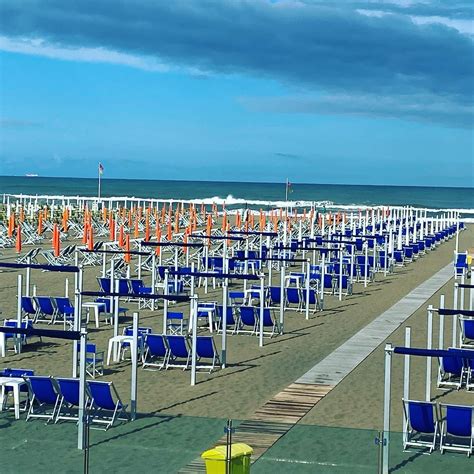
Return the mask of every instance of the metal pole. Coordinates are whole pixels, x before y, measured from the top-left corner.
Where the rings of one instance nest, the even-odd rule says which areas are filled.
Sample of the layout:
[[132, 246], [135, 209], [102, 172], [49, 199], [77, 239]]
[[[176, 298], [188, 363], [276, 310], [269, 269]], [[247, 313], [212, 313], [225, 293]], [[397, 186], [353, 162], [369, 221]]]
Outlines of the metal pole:
[[[131, 359], [132, 363], [131, 372], [131, 401], [130, 405], [131, 409], [131, 419], [133, 422], [136, 418], [137, 406], [137, 377], [138, 355], [138, 331], [139, 313], [134, 311], [133, 316], [133, 338], [131, 346]], [[143, 350], [143, 347], [140, 348]]]
[[[444, 348], [444, 327], [445, 325], [444, 320], [444, 316], [443, 314], [439, 314], [439, 338], [438, 349], [443, 350]], [[440, 309], [444, 309], [445, 305], [445, 295], [441, 295], [440, 298]]]
[[228, 280], [229, 279], [225, 278], [222, 283], [222, 295], [223, 300], [222, 307], [222, 339], [221, 356], [221, 360], [222, 368], [226, 368], [226, 362], [227, 340], [227, 319], [228, 297]]
[[[30, 287], [31, 273], [31, 269], [29, 266], [26, 268], [26, 272], [25, 291], [25, 296], [30, 296]], [[28, 265], [31, 265], [31, 257], [28, 257], [27, 262]]]
[[[404, 355], [404, 374], [403, 397], [405, 400], [409, 400], [410, 386], [410, 355]], [[407, 430], [407, 421], [405, 413], [405, 410], [403, 410], [403, 422], [402, 426], [403, 432], [403, 439], [404, 443], [406, 442], [408, 433]], [[411, 347], [411, 327], [405, 327], [405, 347]]]
[[84, 450], [85, 446], [85, 435], [87, 419], [86, 408], [86, 358], [87, 332], [86, 328], [81, 328], [80, 333], [80, 350], [79, 391], [79, 399], [78, 416], [79, 420], [78, 427], [78, 449]]
[[[114, 319], [114, 337], [118, 336], [119, 334], [119, 297], [117, 296], [113, 297], [114, 301], [114, 313], [113, 311]], [[115, 281], [115, 292], [118, 293], [119, 291], [119, 280]]]
[[191, 313], [190, 315], [192, 323], [192, 342], [191, 365], [191, 386], [194, 386], [196, 383], [196, 367], [197, 363], [196, 358], [197, 334], [197, 295], [194, 295], [191, 299]]
[[392, 346], [389, 342], [385, 347], [385, 369], [384, 392], [383, 426], [383, 435], [381, 441], [383, 444], [382, 474], [389, 474], [389, 450], [390, 428], [390, 417], [391, 395], [391, 373], [392, 351]]
[[[167, 335], [167, 324], [168, 310], [168, 306], [169, 302], [167, 298], [165, 298], [163, 304], [164, 308], [163, 309], [163, 334]], [[169, 283], [168, 285], [169, 277], [169, 270], [166, 268], [164, 272], [164, 295], [168, 295], [169, 293]]]
[[284, 261], [281, 262], [280, 275], [280, 312], [279, 316], [280, 328], [280, 333], [283, 334], [284, 330], [284, 312], [285, 290], [284, 286], [285, 278], [285, 268]]
[[305, 319], [309, 321], [309, 308], [310, 302], [309, 304], [310, 297], [309, 299], [310, 287], [310, 259], [307, 259], [306, 271], [305, 282], [305, 288], [306, 292], [305, 299]]
[[[21, 329], [22, 317], [22, 275], [20, 274], [19, 273], [17, 278], [18, 284], [18, 288], [17, 309], [17, 327]], [[18, 334], [15, 335], [15, 341], [18, 355], [21, 351], [21, 347], [22, 335]], [[5, 339], [5, 343], [6, 345], [6, 341]]]
[[[456, 347], [457, 339], [457, 321], [455, 317], [456, 316], [453, 316], [452, 321], [452, 347]], [[456, 281], [454, 284], [454, 294], [453, 309], [458, 309], [458, 290], [459, 292], [458, 284]]]
[[139, 241], [139, 252], [140, 252], [138, 256], [138, 264], [137, 275], [138, 279], [141, 279], [142, 277], [142, 254], [141, 256], [142, 248], [142, 243], [143, 242]]
[[[151, 274], [152, 281], [151, 294], [155, 295], [156, 281], [156, 254], [153, 250], [152, 259], [152, 276]], [[156, 310], [155, 309], [155, 299], [153, 299], [151, 303], [152, 311]]]
[[320, 288], [321, 295], [320, 302], [321, 306], [321, 310], [323, 310], [324, 306], [324, 297], [325, 277], [325, 255], [326, 254], [322, 253], [321, 258], [321, 290]]
[[[432, 365], [432, 361], [431, 357], [427, 357], [426, 366], [425, 391], [425, 400], [430, 402], [431, 398], [431, 379]], [[427, 333], [427, 349], [432, 349], [433, 325], [433, 307], [431, 304], [428, 308]]]
[[263, 347], [264, 343], [264, 280], [265, 276], [262, 272], [259, 276], [260, 280], [260, 309], [259, 332], [259, 347]]

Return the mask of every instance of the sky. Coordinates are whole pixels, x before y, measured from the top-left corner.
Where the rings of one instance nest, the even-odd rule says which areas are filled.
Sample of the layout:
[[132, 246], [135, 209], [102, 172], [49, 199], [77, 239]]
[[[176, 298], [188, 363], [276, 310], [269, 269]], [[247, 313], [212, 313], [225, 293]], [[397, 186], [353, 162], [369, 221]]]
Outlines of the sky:
[[95, 177], [100, 161], [104, 167], [104, 178], [132, 178], [283, 182], [361, 184], [448, 186], [474, 186], [474, 3], [455, 0], [393, 0], [389, 1], [297, 0], [127, 0], [0, 0], [0, 175], [23, 175]]

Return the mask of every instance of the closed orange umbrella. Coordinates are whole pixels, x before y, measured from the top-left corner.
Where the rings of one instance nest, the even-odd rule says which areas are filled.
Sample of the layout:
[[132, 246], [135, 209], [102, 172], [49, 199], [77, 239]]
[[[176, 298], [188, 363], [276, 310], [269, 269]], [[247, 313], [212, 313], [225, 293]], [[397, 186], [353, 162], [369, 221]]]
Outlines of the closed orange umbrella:
[[174, 230], [175, 234], [179, 233], [180, 227], [180, 221], [179, 204], [178, 207], [175, 213], [175, 223]]
[[9, 220], [7, 232], [7, 236], [11, 238], [13, 236], [15, 225], [15, 215], [13, 211], [10, 215]]
[[16, 251], [17, 253], [21, 253], [22, 247], [22, 239], [21, 228], [21, 224], [18, 224], [16, 234]]
[[207, 221], [206, 232], [207, 236], [211, 236], [212, 230], [212, 217], [210, 213], [207, 217]]
[[226, 212], [223, 213], [222, 222], [222, 231], [225, 231], [227, 228], [227, 216]]
[[20, 212], [19, 219], [22, 224], [24, 221], [24, 209], [22, 205], [20, 208]]
[[145, 224], [145, 240], [147, 243], [150, 239], [150, 223], [149, 212], [146, 213]]
[[102, 208], [102, 218], [104, 223], [108, 221], [107, 220], [108, 212], [106, 207], [105, 204]]
[[38, 221], [37, 234], [40, 235], [43, 233], [43, 212], [40, 210], [38, 214]]
[[167, 240], [170, 241], [172, 240], [172, 225], [171, 220], [168, 220], [167, 229]]
[[62, 218], [62, 227], [64, 232], [67, 232], [68, 228], [68, 212], [67, 208], [64, 208]]
[[57, 257], [60, 255], [60, 234], [59, 229], [57, 224], [55, 222], [53, 229], [53, 244], [54, 256]]
[[89, 226], [88, 231], [88, 235], [87, 246], [88, 250], [93, 250], [94, 246], [93, 231], [93, 227], [91, 226]]
[[139, 236], [139, 219], [138, 214], [135, 219], [134, 230], [134, 237], [136, 240]]
[[109, 235], [110, 241], [115, 241], [116, 233], [116, 225], [115, 220], [112, 216], [112, 214], [110, 214], [109, 221]]
[[[161, 226], [157, 225], [156, 232], [156, 238], [157, 242], [161, 242], [162, 233]], [[160, 255], [161, 251], [161, 247], [157, 245], [156, 250], [156, 255]]]
[[252, 212], [250, 215], [250, 225], [251, 229], [254, 229], [254, 215]]
[[83, 244], [87, 244], [88, 238], [88, 229], [89, 225], [86, 219], [84, 222], [83, 234], [82, 241]]
[[125, 225], [121, 224], [119, 230], [119, 237], [118, 244], [120, 248], [123, 248], [125, 244], [124, 230], [124, 226]]
[[[130, 250], [130, 236], [128, 233], [126, 236], [125, 248], [126, 252], [129, 252]], [[129, 264], [131, 261], [131, 255], [130, 253], [126, 253], [124, 256], [125, 262]]]

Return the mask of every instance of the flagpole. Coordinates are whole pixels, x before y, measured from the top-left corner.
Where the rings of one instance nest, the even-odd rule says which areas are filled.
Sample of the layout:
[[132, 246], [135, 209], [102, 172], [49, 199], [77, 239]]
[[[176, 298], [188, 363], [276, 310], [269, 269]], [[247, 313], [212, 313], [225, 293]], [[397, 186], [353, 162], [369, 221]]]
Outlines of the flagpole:
[[101, 195], [101, 165], [99, 162], [98, 171], [98, 198], [100, 201]]

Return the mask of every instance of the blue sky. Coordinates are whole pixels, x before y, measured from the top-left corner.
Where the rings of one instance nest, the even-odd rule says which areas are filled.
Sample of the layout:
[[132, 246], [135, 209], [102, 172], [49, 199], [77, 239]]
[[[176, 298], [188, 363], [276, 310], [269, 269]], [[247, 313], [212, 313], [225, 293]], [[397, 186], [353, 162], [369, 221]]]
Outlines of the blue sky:
[[105, 165], [105, 177], [261, 181], [284, 181], [324, 183], [474, 186], [474, 8], [471, 3], [454, 0], [420, 1], [304, 1], [234, 0], [118, 1], [0, 0], [0, 174], [95, 177], [99, 160]]

